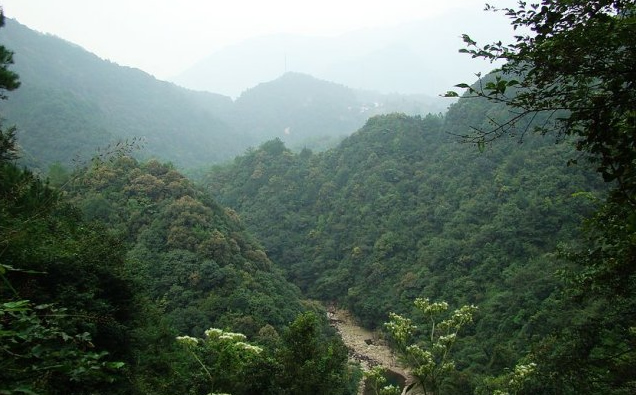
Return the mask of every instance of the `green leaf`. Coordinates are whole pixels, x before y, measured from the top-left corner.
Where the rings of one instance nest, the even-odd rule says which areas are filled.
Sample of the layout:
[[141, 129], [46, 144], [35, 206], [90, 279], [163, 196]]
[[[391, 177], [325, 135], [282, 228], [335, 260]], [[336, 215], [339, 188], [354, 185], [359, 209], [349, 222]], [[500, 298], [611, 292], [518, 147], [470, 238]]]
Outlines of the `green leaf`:
[[15, 393], [20, 393], [30, 395], [38, 395], [38, 394], [27, 387], [20, 387], [12, 390]]
[[6, 302], [2, 304], [3, 308], [10, 311], [26, 311], [30, 309], [28, 305], [30, 301], [26, 300], [19, 300], [21, 301], [10, 302]]
[[116, 362], [108, 362], [106, 363], [106, 367], [112, 369], [120, 369], [124, 367], [126, 363], [118, 361]]

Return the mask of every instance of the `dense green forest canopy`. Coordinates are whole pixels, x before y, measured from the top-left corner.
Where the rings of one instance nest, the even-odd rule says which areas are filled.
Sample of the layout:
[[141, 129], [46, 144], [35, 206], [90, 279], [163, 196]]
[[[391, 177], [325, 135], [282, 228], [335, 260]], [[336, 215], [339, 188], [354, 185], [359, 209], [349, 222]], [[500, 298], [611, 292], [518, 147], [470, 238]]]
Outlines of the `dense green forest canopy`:
[[[481, 145], [506, 133], [523, 134], [530, 130], [557, 136], [568, 136], [576, 142], [576, 147], [611, 186], [610, 194], [593, 216], [586, 220], [584, 246], [565, 255], [578, 267], [566, 275], [568, 296], [559, 307], [581, 318], [558, 328], [551, 339], [544, 340], [545, 348], [535, 352], [533, 357], [538, 363], [538, 376], [552, 377], [551, 382], [534, 387], [555, 391], [579, 393], [632, 393], [636, 387], [632, 366], [636, 360], [634, 344], [636, 275], [636, 201], [635, 166], [636, 144], [634, 55], [636, 51], [636, 4], [631, 0], [563, 1], [546, 0], [539, 3], [519, 2], [516, 7], [506, 7], [500, 10], [487, 6], [491, 10], [503, 12], [520, 32], [513, 43], [479, 44], [466, 35], [464, 40], [468, 46], [464, 51], [475, 57], [505, 61], [497, 77], [489, 81], [481, 80], [468, 89], [468, 95], [511, 106], [512, 115], [483, 129], [477, 129], [469, 138]], [[543, 120], [539, 124], [527, 125], [533, 119]]]
[[[295, 386], [296, 378], [306, 374], [305, 381], [348, 392], [353, 382], [343, 344], [327, 329], [322, 308], [301, 301], [298, 289], [287, 282], [255, 240], [243, 228], [234, 212], [220, 206], [169, 165], [153, 161], [142, 164], [127, 156], [115, 156], [103, 161], [96, 158], [89, 166], [69, 174], [59, 170], [52, 186], [44, 183], [27, 170], [21, 170], [9, 162], [2, 162], [2, 266], [2, 306], [3, 352], [16, 358], [3, 358], [3, 393], [20, 393], [25, 390], [41, 393], [191, 393], [208, 393], [211, 388], [238, 393], [277, 393]], [[174, 341], [177, 335], [203, 336], [210, 327], [237, 331], [265, 349], [256, 359], [236, 361], [231, 370], [216, 359], [233, 355], [205, 353], [206, 368], [219, 377], [211, 384], [196, 361]], [[287, 355], [302, 353], [297, 347], [313, 351], [302, 358]], [[310, 368], [320, 362], [326, 365], [319, 373]], [[48, 374], [40, 381], [41, 370]], [[246, 377], [259, 378], [250, 382]]]
[[566, 158], [576, 153], [570, 144], [560, 144], [532, 135], [521, 146], [515, 141], [503, 142], [481, 153], [473, 147], [457, 143], [447, 132], [464, 126], [460, 123], [485, 122], [482, 114], [502, 111], [483, 102], [461, 101], [444, 117], [414, 118], [398, 114], [376, 117], [334, 149], [318, 154], [305, 151], [295, 155], [279, 141], [272, 141], [209, 174], [210, 192], [221, 202], [235, 209], [252, 232], [263, 242], [269, 256], [287, 270], [289, 278], [311, 297], [340, 303], [350, 308], [366, 326], [380, 327], [391, 311], [409, 312], [414, 298], [423, 295], [457, 304], [472, 303], [481, 306], [469, 356], [473, 369], [493, 371], [511, 365], [533, 337], [541, 336], [547, 328], [538, 324], [548, 318], [544, 309], [561, 286], [554, 272], [566, 266], [553, 254], [558, 244], [575, 241], [581, 220], [592, 212], [593, 204], [575, 193], [584, 191], [602, 197], [605, 190], [588, 167], [564, 167]]

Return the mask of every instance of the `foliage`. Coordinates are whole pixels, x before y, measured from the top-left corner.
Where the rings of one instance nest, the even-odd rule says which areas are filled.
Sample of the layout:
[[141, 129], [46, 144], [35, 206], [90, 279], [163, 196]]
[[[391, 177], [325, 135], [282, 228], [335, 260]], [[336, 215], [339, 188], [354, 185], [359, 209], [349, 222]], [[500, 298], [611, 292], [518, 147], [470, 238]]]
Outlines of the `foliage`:
[[566, 293], [556, 308], [562, 311], [567, 311], [572, 318], [555, 324], [553, 333], [540, 341], [534, 348], [531, 357], [538, 364], [536, 376], [551, 378], [534, 382], [528, 393], [539, 390], [543, 392], [589, 394], [597, 393], [624, 394], [633, 392], [636, 385], [636, 376], [631, 368], [636, 362], [635, 339], [633, 329], [636, 325], [635, 274], [636, 235], [633, 209], [630, 205], [607, 202], [591, 217], [585, 221], [585, 247], [564, 251], [565, 258], [578, 264], [562, 274], [566, 284]]
[[[18, 88], [20, 85], [19, 76], [15, 73], [7, 68], [14, 63], [13, 58], [13, 52], [9, 50], [3, 45], [0, 48], [0, 99], [6, 99], [5, 91], [12, 91]], [[4, 27], [5, 23], [5, 17], [2, 8], [0, 8], [0, 28]]]
[[5, 302], [0, 305], [0, 350], [3, 356], [0, 368], [1, 394], [33, 394], [42, 392], [49, 393], [62, 393], [57, 389], [68, 388], [70, 382], [78, 383], [83, 388], [89, 388], [96, 383], [101, 382], [112, 383], [115, 379], [114, 372], [123, 366], [123, 362], [109, 362], [103, 359], [108, 353], [104, 351], [97, 352], [92, 350], [95, 346], [91, 342], [91, 336], [88, 332], [72, 335], [62, 330], [63, 322], [69, 315], [64, 310], [48, 305], [34, 305], [25, 299], [12, 302]]
[[326, 336], [320, 332], [320, 323], [314, 313], [305, 313], [298, 316], [285, 331], [280, 342], [272, 349], [264, 348], [248, 342], [246, 336], [240, 333], [229, 332], [216, 328], [206, 329], [204, 339], [188, 336], [178, 336], [177, 340], [189, 353], [196, 362], [201, 373], [192, 377], [190, 382], [196, 385], [195, 393], [224, 392], [235, 394], [249, 394], [253, 393], [266, 394], [350, 394], [355, 392], [355, 383], [350, 382], [349, 367], [347, 363], [347, 352], [341, 342], [331, 336]]
[[[126, 336], [129, 313], [127, 306], [131, 292], [125, 279], [117, 270], [122, 257], [114, 247], [118, 244], [99, 225], [82, 221], [74, 208], [63, 201], [60, 194], [28, 170], [19, 168], [12, 162], [17, 156], [14, 136], [15, 128], [2, 130], [0, 147], [0, 275], [2, 282], [0, 289], [0, 320], [2, 393], [93, 393], [106, 385], [116, 394], [122, 383], [112, 371], [124, 366], [122, 360], [130, 356]], [[0, 71], [1, 89], [11, 90], [18, 87], [17, 76], [5, 68], [12, 60], [12, 54], [0, 46], [2, 61]]]
[[487, 379], [484, 388], [480, 389], [484, 392], [477, 391], [477, 393], [500, 395], [515, 395], [521, 392], [525, 384], [529, 381], [536, 370], [536, 363], [530, 362], [526, 364], [518, 363], [512, 371], [509, 371], [502, 375], [496, 378]]
[[[130, 357], [130, 346], [127, 336], [131, 308], [129, 304], [132, 292], [126, 279], [119, 270], [124, 256], [115, 248], [118, 242], [97, 224], [83, 222], [74, 208], [63, 202], [59, 194], [50, 188], [27, 170], [21, 170], [12, 164], [4, 162], [0, 164], [0, 182], [2, 189], [0, 196], [0, 237], [3, 285], [0, 289], [3, 306], [3, 334], [8, 358], [4, 358], [6, 370], [12, 377], [5, 382], [25, 387], [28, 383], [46, 393], [59, 393], [71, 390], [76, 392], [96, 390], [105, 380], [84, 380], [91, 377], [97, 378], [101, 375], [110, 380], [116, 376], [105, 376], [108, 367]], [[114, 393], [121, 381], [108, 385]], [[36, 376], [42, 380], [31, 380]]]
[[[5, 91], [12, 91], [18, 88], [20, 84], [18, 75], [14, 72], [9, 70], [9, 66], [13, 64], [13, 53], [4, 46], [0, 44], [0, 99], [6, 99]], [[16, 129], [13, 127], [4, 129], [0, 129], [0, 162], [2, 162], [17, 159], [15, 143], [15, 135]], [[0, 7], [0, 28], [4, 27], [5, 21], [4, 13]]]
[[[439, 302], [431, 303], [428, 299], [418, 298], [413, 303], [426, 322], [426, 328], [422, 329], [412, 323], [410, 319], [394, 313], [390, 313], [390, 321], [384, 325], [394, 341], [400, 356], [415, 379], [414, 383], [407, 387], [407, 391], [419, 386], [425, 394], [437, 394], [443, 392], [443, 388], [451, 373], [455, 368], [455, 363], [451, 356], [451, 351], [457, 340], [460, 329], [470, 323], [477, 308], [472, 305], [466, 305], [454, 311], [449, 317], [442, 319], [449, 305], [445, 302]], [[419, 331], [419, 337], [415, 332]], [[417, 341], [418, 337], [422, 341]]]
[[[514, 109], [511, 118], [493, 128], [478, 131], [470, 138], [478, 141], [491, 140], [516, 127], [521, 119], [547, 113], [554, 117], [553, 121], [536, 127], [545, 134], [555, 128], [562, 134], [577, 136], [577, 149], [589, 154], [606, 181], [616, 181], [622, 197], [633, 204], [636, 191], [636, 177], [633, 169], [634, 155], [635, 113], [634, 74], [632, 70], [636, 48], [635, 4], [631, 1], [614, 0], [578, 1], [544, 1], [540, 4], [520, 2], [517, 8], [509, 7], [502, 10], [510, 19], [513, 27], [520, 32], [515, 43], [506, 45], [500, 42], [480, 47], [466, 34], [463, 39], [469, 46], [464, 51], [475, 57], [506, 61], [497, 79], [470, 87], [466, 84], [459, 84], [475, 96], [506, 103]], [[509, 87], [520, 87], [509, 93]]]
[[327, 337], [320, 332], [320, 322], [314, 312], [308, 312], [300, 315], [293, 321], [283, 335], [284, 346], [278, 351], [276, 358], [281, 363], [281, 369], [279, 379], [282, 394], [298, 395], [311, 393], [316, 394], [352, 394], [356, 392], [357, 386], [351, 375], [351, 369], [348, 365], [348, 351], [340, 339], [332, 337]]
[[286, 282], [254, 239], [244, 231], [236, 216], [213, 201], [170, 165], [152, 161], [142, 164], [126, 155], [111, 162], [99, 162], [75, 175], [74, 182], [69, 185], [75, 200], [87, 217], [104, 221], [123, 236], [127, 252], [126, 266], [130, 273], [143, 287], [148, 296], [160, 305], [168, 322], [180, 333], [200, 337], [208, 327], [230, 327], [252, 337], [268, 324], [280, 329], [302, 311], [297, 290]]

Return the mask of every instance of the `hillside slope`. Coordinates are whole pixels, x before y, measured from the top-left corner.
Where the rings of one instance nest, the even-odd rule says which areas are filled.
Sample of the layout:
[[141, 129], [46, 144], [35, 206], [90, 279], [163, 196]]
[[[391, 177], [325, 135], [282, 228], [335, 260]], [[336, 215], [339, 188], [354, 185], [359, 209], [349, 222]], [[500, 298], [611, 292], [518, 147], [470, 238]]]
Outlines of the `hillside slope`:
[[20, 126], [18, 138], [28, 164], [42, 167], [56, 161], [65, 162], [76, 156], [87, 159], [93, 156], [97, 147], [103, 147], [118, 140], [137, 138], [143, 139], [145, 148], [140, 156], [156, 156], [187, 166], [225, 160], [244, 149], [247, 144], [244, 137], [218, 118], [217, 113], [226, 112], [232, 103], [229, 98], [218, 95], [190, 91], [156, 79], [140, 70], [124, 67], [105, 61], [75, 45], [55, 37], [35, 32], [12, 20], [8, 20], [0, 36], [0, 42], [15, 52], [13, 69], [19, 74], [22, 82], [21, 89], [11, 94], [2, 114], [10, 122]]

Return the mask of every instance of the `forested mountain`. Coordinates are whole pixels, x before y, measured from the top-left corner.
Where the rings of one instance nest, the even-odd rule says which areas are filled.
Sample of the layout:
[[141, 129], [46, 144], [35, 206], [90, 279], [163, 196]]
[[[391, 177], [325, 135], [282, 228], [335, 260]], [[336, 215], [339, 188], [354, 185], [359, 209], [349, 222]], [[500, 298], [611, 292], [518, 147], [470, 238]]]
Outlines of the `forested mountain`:
[[152, 161], [141, 166], [129, 157], [122, 157], [112, 165], [105, 163], [95, 164], [81, 174], [69, 181], [68, 187], [72, 190], [73, 200], [89, 220], [99, 220], [124, 238], [129, 245], [127, 259], [130, 269], [146, 288], [152, 300], [162, 300], [164, 315], [171, 325], [181, 333], [191, 335], [201, 335], [205, 329], [213, 326], [234, 328], [252, 337], [266, 324], [281, 328], [303, 310], [298, 302], [300, 294], [286, 283], [265, 253], [243, 229], [235, 213], [218, 205], [171, 166]]
[[498, 142], [482, 152], [473, 145], [461, 144], [449, 132], [466, 131], [466, 125], [481, 125], [506, 109], [478, 101], [465, 100], [452, 107], [446, 117], [430, 116], [423, 118], [395, 114], [371, 118], [366, 125], [334, 149], [316, 155], [307, 150], [295, 155], [278, 140], [271, 141], [236, 159], [233, 164], [209, 174], [209, 191], [221, 202], [236, 210], [251, 231], [264, 243], [268, 255], [287, 270], [289, 278], [311, 297], [347, 305], [367, 327], [382, 327], [390, 311], [410, 312], [413, 300], [420, 296], [445, 300], [453, 305], [472, 304], [479, 306], [479, 319], [464, 348], [464, 368], [475, 373], [493, 373], [513, 363], [529, 346], [531, 339], [545, 335], [554, 319], [548, 307], [559, 294], [559, 280], [553, 275], [568, 266], [554, 255], [557, 245], [574, 240], [581, 221], [594, 207], [587, 199], [576, 197], [576, 192], [589, 192], [601, 197], [604, 193], [597, 176], [585, 166], [565, 167], [566, 158], [576, 154], [571, 145], [528, 134], [521, 145], [516, 138]]
[[[21, 170], [3, 160], [0, 166], [3, 193], [0, 197], [2, 260], [0, 272], [4, 285], [0, 288], [3, 344], [2, 351], [17, 358], [3, 358], [0, 389], [9, 394], [31, 391], [54, 394], [71, 393], [206, 393], [212, 388], [237, 393], [280, 393], [281, 388], [297, 387], [296, 379], [305, 384], [350, 393], [354, 381], [347, 366], [346, 348], [327, 328], [322, 308], [302, 302], [298, 289], [287, 282], [252, 237], [242, 228], [235, 213], [218, 205], [171, 166], [153, 160], [142, 165], [126, 155], [107, 161], [94, 160], [89, 167], [68, 175], [59, 170], [52, 179], [57, 188], [42, 183], [27, 170]], [[178, 344], [179, 339], [201, 339], [201, 350]], [[223, 357], [217, 354], [206, 347], [222, 347]], [[320, 372], [308, 368], [320, 363], [325, 364]], [[210, 327], [226, 337], [211, 337]]]
[[387, 95], [359, 92], [305, 75], [291, 74], [248, 91], [234, 103], [229, 97], [211, 93], [191, 91], [156, 79], [140, 70], [124, 67], [105, 61], [75, 45], [55, 37], [35, 32], [13, 20], [9, 20], [0, 37], [0, 42], [15, 51], [15, 70], [21, 77], [22, 89], [11, 93], [3, 114], [9, 124], [19, 124], [18, 141], [23, 152], [22, 161], [29, 166], [46, 170], [51, 163], [60, 162], [68, 166], [73, 158], [83, 162], [95, 155], [97, 147], [103, 149], [122, 140], [135, 141], [143, 148], [134, 152], [140, 159], [153, 157], [172, 162], [181, 167], [193, 167], [226, 161], [248, 148], [275, 137], [283, 138], [293, 146], [321, 148], [333, 144], [330, 139], [342, 137], [361, 126], [370, 114], [397, 110], [417, 114], [443, 110], [438, 104], [425, 97]]
[[120, 139], [142, 138], [145, 146], [144, 156], [156, 156], [184, 165], [191, 165], [229, 159], [233, 153], [240, 152], [247, 144], [245, 137], [220, 120], [217, 115], [231, 106], [231, 99], [219, 95], [192, 92], [168, 83], [159, 81], [139, 70], [119, 66], [103, 60], [79, 47], [55, 37], [37, 33], [14, 21], [9, 20], [0, 37], [1, 42], [15, 51], [15, 71], [21, 76], [22, 88], [11, 95], [3, 114], [8, 122], [20, 125], [18, 138], [28, 165], [45, 167], [55, 161], [66, 162], [78, 155], [85, 160], [94, 155], [96, 147], [103, 147]]
[[[39, 35], [13, 22], [12, 49], [23, 52], [22, 87], [11, 69], [13, 54], [0, 44], [0, 99], [11, 98], [4, 114], [18, 116], [29, 126], [16, 138], [16, 128], [0, 124], [0, 394], [24, 394], [354, 394], [361, 374], [358, 365], [348, 363], [347, 349], [330, 326], [321, 302], [350, 310], [364, 327], [375, 329], [378, 339], [396, 351], [412, 378], [407, 393], [470, 394], [627, 395], [636, 390], [636, 126], [633, 64], [636, 60], [635, 3], [611, 0], [592, 2], [576, 0], [539, 5], [522, 2], [504, 11], [522, 33], [510, 47], [500, 42], [482, 47], [466, 35], [467, 53], [493, 61], [506, 60], [501, 70], [456, 87], [468, 90], [445, 114], [409, 115], [400, 112], [372, 116], [358, 130], [327, 151], [291, 150], [282, 139], [299, 145], [316, 131], [335, 135], [376, 110], [367, 103], [383, 101], [295, 72], [249, 90], [236, 101], [210, 94], [188, 92], [134, 70], [118, 68], [60, 40]], [[208, 136], [209, 124], [246, 139], [280, 136], [248, 150], [230, 163], [212, 165], [197, 186], [176, 169], [178, 165], [211, 164], [236, 149], [233, 139], [219, 158], [196, 157], [225, 135]], [[70, 161], [68, 150], [57, 156], [39, 151], [65, 145], [64, 131], [81, 149], [127, 137], [70, 170], [59, 164], [50, 165], [46, 180], [17, 160], [26, 153], [25, 163], [35, 165]], [[140, 131], [145, 131], [150, 156], [172, 148], [174, 164], [130, 157]], [[180, 142], [169, 129], [147, 130], [180, 123], [198, 132]], [[370, 390], [384, 395], [401, 393], [399, 388], [380, 388], [379, 378]], [[42, 129], [40, 148], [25, 135]], [[398, 101], [395, 109], [419, 103]]]
[[296, 73], [287, 73], [276, 80], [258, 85], [246, 91], [236, 100], [232, 118], [227, 121], [238, 129], [247, 133], [253, 141], [263, 142], [273, 138], [279, 138], [295, 151], [304, 147], [323, 148], [336, 145], [337, 141], [347, 136], [362, 125], [370, 116], [398, 111], [413, 114], [425, 114], [429, 112], [443, 112], [443, 106], [424, 96], [386, 95], [369, 92], [351, 90], [345, 86], [316, 79], [308, 75]]

